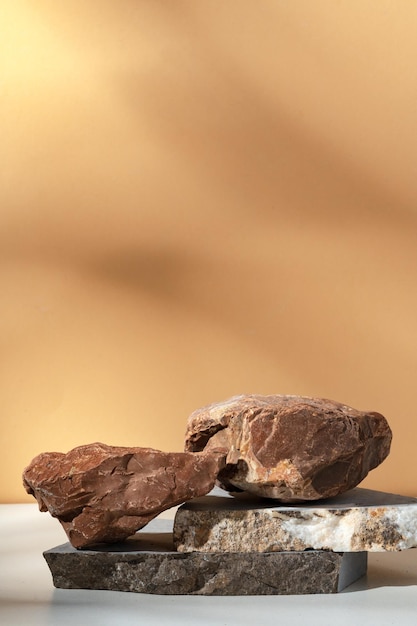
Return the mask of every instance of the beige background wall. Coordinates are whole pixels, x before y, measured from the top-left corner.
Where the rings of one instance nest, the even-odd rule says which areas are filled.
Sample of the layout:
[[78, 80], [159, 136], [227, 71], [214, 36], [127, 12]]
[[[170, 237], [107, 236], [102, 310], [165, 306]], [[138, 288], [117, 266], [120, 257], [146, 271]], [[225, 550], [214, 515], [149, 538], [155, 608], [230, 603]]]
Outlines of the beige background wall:
[[115, 0], [3, 0], [0, 6], [0, 295], [0, 398], [2, 443], [0, 483], [1, 501], [28, 501], [19, 482], [22, 469], [41, 450], [64, 450], [93, 441], [181, 450], [186, 419], [192, 409], [242, 392], [307, 394], [333, 398], [363, 409], [378, 410], [387, 416], [395, 434], [391, 457], [364, 482], [365, 486], [416, 495], [417, 247], [417, 3], [406, 0], [161, 1]]

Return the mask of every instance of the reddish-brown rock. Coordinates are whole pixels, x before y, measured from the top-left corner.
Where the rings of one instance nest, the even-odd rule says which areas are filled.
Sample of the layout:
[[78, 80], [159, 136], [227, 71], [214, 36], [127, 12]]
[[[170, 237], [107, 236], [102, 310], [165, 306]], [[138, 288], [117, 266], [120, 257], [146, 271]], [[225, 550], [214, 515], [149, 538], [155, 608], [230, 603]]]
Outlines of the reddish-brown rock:
[[223, 448], [227, 450], [226, 466], [219, 474], [219, 485], [232, 492], [242, 490], [264, 497], [273, 498], [286, 503], [331, 497], [355, 487], [371, 470], [381, 463], [389, 453], [392, 435], [389, 425], [383, 416], [374, 412], [362, 412], [334, 401], [306, 397], [275, 395], [268, 396], [248, 395], [235, 397], [223, 402], [205, 407], [194, 412], [189, 418], [186, 436], [186, 451], [197, 451]]
[[83, 548], [97, 543], [120, 541], [136, 532], [162, 511], [195, 497], [205, 495], [213, 488], [218, 473], [224, 462], [224, 453], [213, 451], [198, 453], [167, 453], [147, 448], [135, 448], [116, 447], [96, 443], [75, 448], [66, 454], [54, 452], [39, 454], [24, 471], [23, 480], [26, 491], [37, 499], [41, 511], [48, 511], [61, 522], [72, 545], [77, 548]]

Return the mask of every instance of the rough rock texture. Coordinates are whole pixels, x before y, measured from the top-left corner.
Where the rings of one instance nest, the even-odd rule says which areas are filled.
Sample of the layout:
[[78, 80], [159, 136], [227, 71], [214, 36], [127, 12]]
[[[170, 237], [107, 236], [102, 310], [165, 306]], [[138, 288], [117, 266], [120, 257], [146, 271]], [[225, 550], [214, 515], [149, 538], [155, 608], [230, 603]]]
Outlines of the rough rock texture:
[[176, 513], [174, 527], [174, 543], [178, 551], [223, 552], [264, 552], [316, 550], [331, 550], [337, 552], [363, 552], [398, 551], [417, 547], [417, 499], [358, 488], [326, 501], [312, 504], [271, 506], [271, 502], [237, 499], [229, 497], [206, 496], [184, 504]]
[[209, 450], [214, 447], [227, 449], [227, 463], [219, 476], [219, 485], [232, 492], [241, 490], [286, 502], [313, 500], [334, 496], [355, 487], [372, 469], [382, 462], [389, 452], [392, 434], [386, 419], [377, 412], [362, 412], [334, 401], [304, 397], [274, 395], [268, 396], [248, 395], [234, 397], [227, 401], [205, 407], [196, 411], [190, 416], [187, 428], [185, 449], [189, 451]]
[[52, 573], [54, 585], [59, 588], [99, 589], [168, 595], [179, 594], [224, 596], [249, 595], [306, 594], [336, 593], [366, 573], [367, 553], [345, 554], [312, 551], [296, 553], [287, 552], [238, 554], [218, 553], [205, 554], [199, 552], [183, 554], [174, 551], [171, 533], [150, 534], [139, 532], [132, 538], [123, 543], [92, 551], [77, 551], [68, 544], [46, 551], [44, 555]]
[[224, 462], [224, 453], [213, 451], [198, 453], [167, 453], [147, 448], [134, 448], [116, 447], [96, 443], [75, 448], [66, 454], [54, 452], [39, 454], [24, 471], [23, 480], [26, 491], [37, 499], [41, 511], [48, 511], [60, 521], [72, 545], [78, 549], [98, 543], [120, 541], [136, 532], [162, 511], [194, 497], [205, 495], [214, 487], [216, 477]]

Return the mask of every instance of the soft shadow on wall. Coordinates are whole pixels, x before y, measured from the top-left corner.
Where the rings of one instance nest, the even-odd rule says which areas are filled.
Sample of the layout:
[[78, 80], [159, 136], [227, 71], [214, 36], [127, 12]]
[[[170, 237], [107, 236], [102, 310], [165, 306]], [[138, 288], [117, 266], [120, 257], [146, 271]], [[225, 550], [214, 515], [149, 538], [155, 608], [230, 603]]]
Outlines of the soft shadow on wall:
[[69, 5], [42, 0], [34, 7], [26, 2], [4, 3], [2, 13], [6, 88], [1, 117], [5, 163], [1, 187], [0, 280], [4, 297], [0, 321], [2, 430], [8, 445], [2, 459], [1, 496], [4, 501], [24, 501], [19, 473], [35, 454], [44, 450], [64, 450], [93, 441], [181, 450], [187, 416], [194, 408], [239, 393], [294, 393], [323, 396], [385, 413], [395, 431], [392, 455], [364, 484], [368, 486], [415, 495], [415, 472], [408, 462], [413, 453], [412, 392], [416, 369], [416, 182], [411, 164], [415, 163], [415, 86], [411, 71], [417, 10], [391, 5], [375, 12], [376, 2], [255, 3], [168, 3], [88, 1]]

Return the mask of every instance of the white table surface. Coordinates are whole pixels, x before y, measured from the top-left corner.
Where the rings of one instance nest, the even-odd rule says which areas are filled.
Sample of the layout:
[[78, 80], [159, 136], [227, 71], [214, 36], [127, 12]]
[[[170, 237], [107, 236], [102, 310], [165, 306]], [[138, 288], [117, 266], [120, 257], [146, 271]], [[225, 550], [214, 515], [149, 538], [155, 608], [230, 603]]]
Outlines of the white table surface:
[[[375, 553], [369, 555], [368, 575], [339, 594], [319, 595], [285, 596], [208, 597], [198, 596], [160, 596], [108, 591], [64, 590], [54, 588], [48, 567], [42, 555], [43, 551], [66, 542], [66, 537], [58, 522], [45, 513], [39, 513], [36, 504], [0, 505], [0, 626], [82, 625], [93, 626], [144, 624], [148, 625], [163, 624], [187, 626], [197, 624], [229, 626], [233, 624], [259, 626], [283, 624], [317, 626], [335, 625], [417, 626], [417, 549], [396, 553]], [[173, 516], [172, 510], [162, 515], [166, 519]]]

